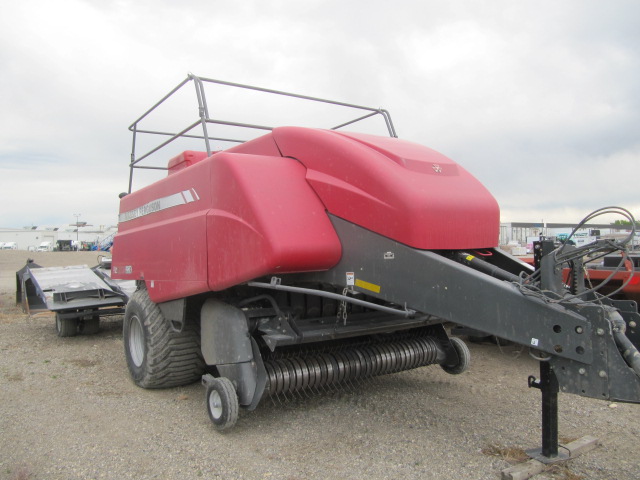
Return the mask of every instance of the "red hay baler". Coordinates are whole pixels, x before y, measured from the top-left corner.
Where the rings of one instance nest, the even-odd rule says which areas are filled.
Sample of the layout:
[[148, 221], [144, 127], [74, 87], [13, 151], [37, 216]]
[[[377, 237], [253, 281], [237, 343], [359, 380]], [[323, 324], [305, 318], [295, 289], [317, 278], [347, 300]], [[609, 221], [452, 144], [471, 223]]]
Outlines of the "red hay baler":
[[[240, 406], [252, 411], [266, 396], [283, 397], [356, 383], [363, 379], [436, 363], [453, 375], [463, 372], [469, 364], [469, 350], [459, 338], [449, 337], [445, 324], [458, 324], [529, 347], [541, 362], [542, 385], [530, 380], [551, 400], [560, 391], [602, 399], [640, 402], [640, 356], [630, 339], [638, 319], [638, 312], [576, 282], [568, 287], [561, 280], [562, 265], [571, 268], [595, 251], [546, 247], [538, 270], [498, 249], [499, 209], [495, 199], [482, 184], [456, 162], [424, 146], [398, 139], [387, 111], [189, 75], [172, 93], [191, 83], [195, 86], [200, 117], [179, 133], [151, 132], [141, 126], [171, 94], [166, 96], [131, 126], [134, 136], [129, 191], [121, 198], [119, 231], [114, 241], [112, 277], [138, 281], [138, 289], [127, 304], [124, 326], [126, 360], [133, 380], [143, 388], [165, 388], [203, 380], [209, 415], [219, 430], [234, 425]], [[330, 129], [284, 126], [274, 127], [211, 119], [204, 90], [207, 84], [252, 90], [364, 111], [363, 116]], [[133, 191], [133, 173], [157, 148], [138, 156], [135, 138], [147, 132], [170, 136], [163, 146], [184, 137], [202, 139], [207, 151], [187, 150], [168, 161], [166, 177]], [[208, 132], [221, 126], [264, 131], [264, 135], [219, 151], [212, 151], [210, 143], [237, 141]], [[383, 118], [389, 137], [347, 132], [341, 128], [374, 116]], [[611, 242], [595, 252], [625, 250], [625, 242]], [[557, 389], [544, 387], [549, 379], [556, 381]]]

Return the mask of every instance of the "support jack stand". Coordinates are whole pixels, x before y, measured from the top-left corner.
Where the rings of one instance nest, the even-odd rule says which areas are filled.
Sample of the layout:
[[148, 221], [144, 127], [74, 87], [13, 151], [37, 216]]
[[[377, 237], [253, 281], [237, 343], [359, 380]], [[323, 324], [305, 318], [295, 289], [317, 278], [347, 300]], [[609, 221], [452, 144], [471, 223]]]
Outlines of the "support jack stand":
[[545, 470], [546, 466], [554, 463], [571, 459], [591, 450], [597, 446], [598, 439], [591, 436], [586, 436], [561, 447], [561, 452], [558, 443], [558, 401], [559, 385], [556, 375], [548, 362], [540, 362], [540, 381], [533, 376], [528, 377], [528, 387], [541, 390], [542, 396], [542, 448], [525, 451], [532, 459], [525, 463], [514, 466], [502, 471], [502, 480], [525, 480]]
[[540, 362], [540, 379], [538, 382], [534, 376], [528, 377], [528, 387], [540, 389], [542, 394], [542, 447], [538, 449], [534, 449], [526, 451], [529, 456], [545, 464], [551, 464], [560, 461], [569, 459], [569, 455], [566, 451], [559, 452], [558, 437], [558, 397], [559, 387], [557, 378], [548, 362]]

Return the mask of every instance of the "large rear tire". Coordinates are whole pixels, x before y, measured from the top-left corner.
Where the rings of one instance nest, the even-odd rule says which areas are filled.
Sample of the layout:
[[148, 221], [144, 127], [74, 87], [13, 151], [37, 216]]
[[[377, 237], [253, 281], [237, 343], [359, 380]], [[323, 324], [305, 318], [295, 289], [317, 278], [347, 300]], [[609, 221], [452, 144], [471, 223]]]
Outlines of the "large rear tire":
[[169, 322], [165, 320], [160, 309], [149, 297], [146, 288], [141, 288], [134, 293], [127, 304], [123, 326], [123, 336], [126, 359], [129, 371], [134, 382], [142, 388], [166, 388], [185, 385], [200, 380], [206, 368], [201, 354], [199, 325], [193, 321], [186, 321], [182, 332], [177, 332], [172, 329]]

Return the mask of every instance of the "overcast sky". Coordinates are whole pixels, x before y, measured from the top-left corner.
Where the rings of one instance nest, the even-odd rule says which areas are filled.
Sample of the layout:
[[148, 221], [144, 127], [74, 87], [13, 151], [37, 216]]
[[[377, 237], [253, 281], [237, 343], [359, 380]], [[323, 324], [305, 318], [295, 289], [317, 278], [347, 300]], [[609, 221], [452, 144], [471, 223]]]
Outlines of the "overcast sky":
[[[575, 222], [599, 206], [620, 205], [640, 217], [640, 2], [634, 1], [382, 1], [252, 1], [138, 0], [134, 1], [0, 0], [0, 227], [73, 223], [75, 214], [92, 225], [116, 224], [119, 193], [127, 189], [131, 136], [127, 126], [191, 72], [198, 75], [389, 109], [399, 137], [429, 146], [454, 159], [483, 182], [500, 203], [503, 221]], [[250, 105], [260, 112], [261, 100]]]

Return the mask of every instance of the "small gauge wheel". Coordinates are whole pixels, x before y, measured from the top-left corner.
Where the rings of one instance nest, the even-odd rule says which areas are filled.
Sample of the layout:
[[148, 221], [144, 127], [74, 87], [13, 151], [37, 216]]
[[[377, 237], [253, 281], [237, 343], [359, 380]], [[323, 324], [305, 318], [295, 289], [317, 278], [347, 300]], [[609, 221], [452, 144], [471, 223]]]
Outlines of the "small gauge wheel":
[[228, 378], [220, 377], [209, 381], [206, 386], [206, 404], [209, 416], [218, 431], [222, 431], [230, 428], [234, 426], [238, 418], [239, 404], [235, 388], [232, 382]]
[[442, 364], [441, 366], [444, 371], [450, 374], [458, 374], [462, 373], [468, 369], [470, 362], [470, 352], [466, 344], [460, 339], [456, 337], [452, 337], [449, 339], [457, 354], [458, 358], [458, 363], [454, 365], [448, 365]]

